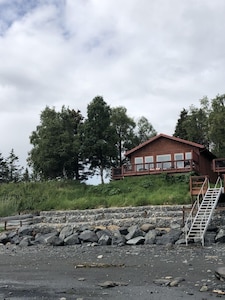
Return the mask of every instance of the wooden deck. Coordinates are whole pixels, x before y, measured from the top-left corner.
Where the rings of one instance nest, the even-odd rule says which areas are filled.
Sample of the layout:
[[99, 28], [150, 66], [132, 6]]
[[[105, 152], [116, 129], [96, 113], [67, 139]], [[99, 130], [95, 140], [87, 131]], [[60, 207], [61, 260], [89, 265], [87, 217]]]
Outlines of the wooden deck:
[[225, 158], [217, 158], [219, 159], [214, 159], [213, 162], [213, 171], [219, 174], [224, 174], [225, 172]]
[[197, 173], [199, 172], [199, 166], [197, 162], [192, 159], [188, 160], [172, 161], [169, 161], [153, 163], [131, 164], [125, 165], [119, 168], [113, 168], [112, 171], [112, 179], [114, 180], [121, 179], [125, 177], [146, 175], [155, 174], [167, 173], [171, 174], [180, 173], [187, 173], [193, 171]]

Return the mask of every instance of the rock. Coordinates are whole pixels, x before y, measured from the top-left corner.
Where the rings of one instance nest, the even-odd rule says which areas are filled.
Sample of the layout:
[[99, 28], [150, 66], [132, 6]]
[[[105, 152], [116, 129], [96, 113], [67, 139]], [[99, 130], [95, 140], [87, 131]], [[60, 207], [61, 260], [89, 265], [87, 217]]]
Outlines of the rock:
[[5, 233], [0, 233], [0, 243], [4, 244], [4, 246], [7, 242], [11, 241], [10, 240], [7, 234]]
[[112, 245], [123, 246], [126, 244], [126, 238], [122, 235], [121, 234], [119, 230], [115, 230], [117, 231], [112, 232]]
[[175, 243], [179, 238], [182, 233], [181, 230], [173, 229], [171, 230], [167, 233], [161, 236], [162, 237], [157, 237], [156, 240], [156, 244], [159, 245], [175, 244]]
[[139, 236], [143, 236], [146, 234], [141, 230], [139, 229], [137, 225], [134, 225], [128, 228], [128, 234], [125, 236], [126, 240], [130, 240], [131, 239]]
[[123, 228], [119, 228], [119, 233], [120, 231], [121, 235], [125, 235], [124, 236], [128, 234], [128, 228], [126, 227], [121, 227]]
[[215, 238], [215, 242], [217, 242], [224, 243], [225, 241], [225, 229], [224, 228], [220, 228], [218, 233], [217, 234]]
[[69, 236], [73, 234], [73, 228], [70, 226], [66, 226], [60, 231], [59, 238], [61, 238], [63, 240]]
[[98, 243], [100, 245], [110, 245], [112, 241], [111, 235], [110, 237], [109, 235], [105, 233], [99, 238]]
[[98, 284], [98, 285], [104, 288], [109, 288], [119, 286], [127, 286], [128, 284], [129, 283], [122, 282], [106, 281], [104, 282]]
[[151, 224], [147, 223], [143, 224], [140, 228], [140, 230], [141, 230], [147, 233], [148, 232], [151, 230], [155, 229], [155, 226]]
[[170, 279], [166, 279], [162, 278], [163, 279], [155, 279], [153, 282], [158, 285], [162, 285], [167, 286], [170, 284], [171, 280]]
[[137, 245], [144, 244], [145, 240], [145, 238], [141, 236], [137, 237], [136, 237], [127, 241], [126, 244], [131, 245]]
[[80, 244], [79, 234], [77, 233], [73, 233], [75, 234], [70, 235], [64, 239], [64, 244], [67, 245], [73, 245]]
[[214, 243], [215, 243], [216, 233], [217, 232], [211, 231], [207, 232], [209, 231], [207, 231], [204, 238], [204, 244], [206, 245], [210, 245]]
[[170, 283], [170, 285], [171, 287], [178, 286], [180, 282], [181, 283], [183, 281], [184, 281], [186, 280], [182, 277], [176, 277], [178, 278], [174, 278]]
[[150, 245], [155, 243], [157, 234], [157, 230], [153, 229], [153, 230], [148, 231], [145, 236], [145, 244], [150, 244]]
[[85, 242], [89, 242], [93, 243], [98, 241], [98, 237], [97, 237], [96, 233], [91, 230], [84, 230], [84, 231], [80, 233], [79, 237], [81, 241]]
[[18, 235], [21, 236], [28, 235], [32, 235], [33, 231], [33, 228], [29, 226], [21, 226], [18, 230]]
[[30, 246], [32, 245], [31, 240], [32, 237], [28, 236], [26, 237], [22, 237], [24, 238], [20, 241], [19, 246], [23, 247]]
[[59, 236], [56, 236], [52, 237], [52, 238], [49, 242], [50, 245], [57, 246], [63, 246], [64, 245], [64, 241], [62, 239], [61, 240]]
[[223, 267], [219, 267], [215, 270], [215, 274], [216, 278], [222, 281], [225, 281], [225, 266], [221, 266]]
[[200, 289], [200, 292], [204, 292], [208, 291], [208, 286], [207, 285], [203, 285]]
[[51, 244], [54, 238], [54, 237], [58, 236], [58, 232], [52, 232], [50, 233], [38, 235], [35, 238], [35, 243], [46, 244]]

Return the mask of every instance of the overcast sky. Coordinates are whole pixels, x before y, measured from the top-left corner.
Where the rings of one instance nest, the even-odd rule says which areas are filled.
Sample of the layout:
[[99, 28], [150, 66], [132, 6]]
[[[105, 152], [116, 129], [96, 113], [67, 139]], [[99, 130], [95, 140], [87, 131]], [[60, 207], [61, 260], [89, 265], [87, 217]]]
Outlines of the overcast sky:
[[225, 77], [225, 0], [73, 0], [0, 0], [0, 153], [6, 158], [12, 148], [19, 157], [21, 165], [25, 164], [28, 152], [31, 148], [29, 137], [40, 121], [40, 113], [48, 106], [61, 110], [62, 105], [78, 110], [85, 116], [88, 104], [99, 94], [112, 107], [123, 106], [127, 108], [128, 115], [136, 119], [142, 116], [146, 117], [158, 133], [173, 134], [181, 110], [192, 105], [199, 106], [199, 99], [207, 95], [211, 100], [218, 94], [224, 94]]

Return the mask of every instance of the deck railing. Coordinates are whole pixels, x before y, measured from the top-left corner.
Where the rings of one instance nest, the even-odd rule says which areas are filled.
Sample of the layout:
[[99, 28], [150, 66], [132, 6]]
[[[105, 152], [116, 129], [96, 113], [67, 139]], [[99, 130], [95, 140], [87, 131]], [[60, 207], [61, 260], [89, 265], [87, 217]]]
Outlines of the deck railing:
[[225, 158], [217, 158], [219, 159], [214, 159], [213, 162], [213, 171], [217, 173], [224, 173], [225, 171]]
[[187, 159], [189, 160], [183, 160], [156, 162], [134, 164], [130, 164], [124, 165], [121, 167], [112, 169], [112, 179], [118, 179], [127, 176], [145, 175], [150, 174], [154, 174], [166, 172], [169, 173], [181, 173], [194, 171], [198, 172], [199, 171], [199, 167], [198, 162], [192, 159]]

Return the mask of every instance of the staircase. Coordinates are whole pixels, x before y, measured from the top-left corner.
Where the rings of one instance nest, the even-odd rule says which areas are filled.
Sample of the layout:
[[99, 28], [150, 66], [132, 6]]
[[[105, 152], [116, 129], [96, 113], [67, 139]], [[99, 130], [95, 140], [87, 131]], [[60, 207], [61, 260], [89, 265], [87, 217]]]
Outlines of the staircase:
[[[185, 225], [185, 233], [186, 245], [188, 245], [188, 241], [192, 240], [196, 241], [200, 240], [204, 247], [204, 236], [211, 219], [212, 215], [217, 204], [221, 194], [223, 190], [222, 181], [219, 176], [214, 187], [210, 189], [208, 179], [204, 182], [190, 213]], [[205, 190], [206, 184], [208, 187], [206, 193], [202, 192]]]

